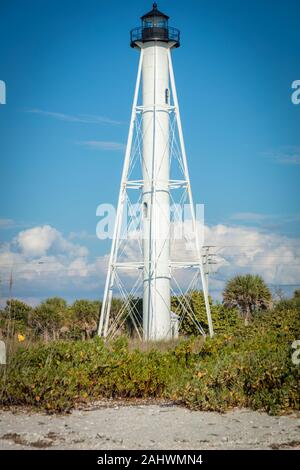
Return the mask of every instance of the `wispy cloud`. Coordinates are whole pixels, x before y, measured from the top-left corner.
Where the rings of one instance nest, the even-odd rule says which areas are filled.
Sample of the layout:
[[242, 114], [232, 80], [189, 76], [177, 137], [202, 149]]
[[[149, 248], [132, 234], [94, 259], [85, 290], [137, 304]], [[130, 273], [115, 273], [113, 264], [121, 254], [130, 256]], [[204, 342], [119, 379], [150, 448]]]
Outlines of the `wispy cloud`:
[[79, 232], [70, 232], [69, 237], [70, 240], [78, 239], [83, 240], [93, 240], [97, 238], [96, 236], [96, 232], [95, 234], [91, 234], [84, 230], [83, 230]]
[[30, 109], [25, 112], [40, 115], [53, 118], [59, 120], [67, 122], [81, 123], [94, 124], [100, 124], [119, 125], [123, 123], [120, 121], [114, 120], [104, 116], [101, 116], [85, 114], [74, 115], [57, 112], [47, 111], [39, 109]]
[[282, 148], [275, 151], [265, 152], [264, 154], [266, 157], [271, 159], [274, 163], [286, 165], [300, 165], [300, 147], [294, 146], [288, 146]]
[[0, 218], [0, 230], [13, 229], [19, 229], [24, 228], [22, 229], [28, 228], [32, 226], [32, 223], [25, 223], [21, 221], [17, 221], [13, 219], [9, 218]]
[[15, 227], [15, 221], [13, 219], [1, 218], [0, 219], [0, 230], [3, 229], [5, 229]]
[[0, 218], [0, 230], [10, 229], [14, 229], [25, 228], [29, 226], [27, 223], [18, 222], [12, 219], [8, 218]]
[[300, 213], [292, 213], [288, 214], [278, 213], [268, 214], [252, 212], [240, 212], [232, 214], [229, 218], [229, 223], [240, 226], [248, 226], [259, 228], [265, 230], [275, 230], [279, 229], [283, 227], [289, 230], [296, 224], [298, 225], [300, 220]]
[[238, 213], [232, 214], [230, 218], [231, 220], [240, 221], [245, 222], [243, 221], [252, 222], [260, 222], [270, 218], [270, 216], [265, 214], [252, 212], [240, 212]]
[[92, 149], [110, 151], [122, 151], [125, 149], [125, 145], [123, 143], [110, 141], [105, 141], [91, 140], [89, 141], [84, 141], [78, 142], [78, 144], [86, 147]]

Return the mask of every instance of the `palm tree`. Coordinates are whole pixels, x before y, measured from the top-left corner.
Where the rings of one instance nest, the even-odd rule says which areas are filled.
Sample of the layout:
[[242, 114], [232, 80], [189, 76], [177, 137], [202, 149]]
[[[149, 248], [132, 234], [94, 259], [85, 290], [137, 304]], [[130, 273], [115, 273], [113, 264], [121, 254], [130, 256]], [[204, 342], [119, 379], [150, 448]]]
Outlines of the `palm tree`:
[[261, 309], [267, 309], [270, 307], [272, 298], [270, 291], [263, 279], [257, 275], [245, 274], [247, 275], [239, 275], [228, 281], [223, 294], [223, 302], [226, 307], [232, 308], [237, 307], [243, 315], [245, 321], [245, 325], [248, 325], [254, 312]]

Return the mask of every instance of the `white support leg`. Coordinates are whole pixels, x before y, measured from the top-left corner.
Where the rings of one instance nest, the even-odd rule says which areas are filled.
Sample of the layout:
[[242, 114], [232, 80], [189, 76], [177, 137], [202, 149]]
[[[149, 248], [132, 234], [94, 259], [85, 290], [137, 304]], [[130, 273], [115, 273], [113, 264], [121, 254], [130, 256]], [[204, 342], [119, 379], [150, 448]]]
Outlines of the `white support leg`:
[[143, 51], [141, 48], [136, 84], [132, 108], [130, 124], [128, 136], [121, 183], [116, 217], [111, 252], [109, 262], [102, 306], [98, 328], [98, 335], [106, 337], [109, 323], [109, 317], [112, 298], [112, 290], [114, 283], [114, 271], [118, 250], [124, 205], [126, 201], [126, 185], [131, 153], [135, 119], [136, 119], [136, 110], [141, 79], [141, 75], [143, 60]]

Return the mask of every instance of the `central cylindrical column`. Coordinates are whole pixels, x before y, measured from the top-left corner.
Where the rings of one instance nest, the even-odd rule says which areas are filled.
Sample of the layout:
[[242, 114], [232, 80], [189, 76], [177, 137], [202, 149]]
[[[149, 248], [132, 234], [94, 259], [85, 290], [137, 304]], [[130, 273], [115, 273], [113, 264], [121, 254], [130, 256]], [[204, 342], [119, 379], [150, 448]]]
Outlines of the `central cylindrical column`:
[[170, 221], [169, 182], [169, 108], [170, 104], [168, 54], [169, 43], [154, 41], [143, 44], [144, 53], [142, 73], [143, 84], [143, 229], [144, 273], [143, 296], [143, 327], [145, 340], [155, 340], [166, 339], [171, 336], [170, 293], [170, 243], [169, 239]]

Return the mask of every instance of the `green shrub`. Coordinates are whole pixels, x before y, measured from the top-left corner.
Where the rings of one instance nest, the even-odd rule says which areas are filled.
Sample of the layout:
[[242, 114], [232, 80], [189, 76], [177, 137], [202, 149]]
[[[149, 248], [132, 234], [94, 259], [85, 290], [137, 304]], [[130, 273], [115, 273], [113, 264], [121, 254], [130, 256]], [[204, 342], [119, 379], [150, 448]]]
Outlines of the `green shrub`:
[[228, 326], [225, 333], [220, 326], [218, 334], [212, 339], [204, 339], [199, 336], [180, 341], [175, 346], [164, 349], [153, 344], [147, 351], [132, 346], [125, 337], [106, 344], [98, 338], [86, 341], [56, 341], [45, 344], [39, 343], [29, 347], [21, 344], [16, 352], [9, 359], [9, 363], [1, 373], [0, 397], [2, 405], [27, 405], [52, 411], [68, 411], [79, 403], [104, 398], [167, 398], [179, 401], [190, 408], [205, 410], [224, 411], [233, 407], [249, 407], [273, 413], [280, 413], [291, 409], [300, 410], [300, 368], [291, 362], [291, 343], [300, 337], [299, 309], [277, 307], [272, 311], [256, 315], [250, 327], [244, 327], [237, 317], [220, 307], [219, 314], [228, 319]]
[[6, 338], [14, 336], [17, 333], [25, 333], [27, 329], [30, 316], [32, 312], [32, 308], [23, 302], [16, 299], [7, 300], [5, 308], [2, 310], [0, 310], [0, 329], [4, 337]]

